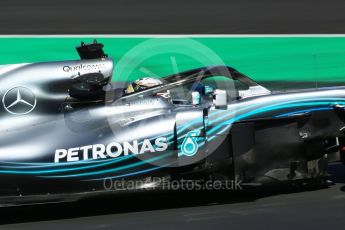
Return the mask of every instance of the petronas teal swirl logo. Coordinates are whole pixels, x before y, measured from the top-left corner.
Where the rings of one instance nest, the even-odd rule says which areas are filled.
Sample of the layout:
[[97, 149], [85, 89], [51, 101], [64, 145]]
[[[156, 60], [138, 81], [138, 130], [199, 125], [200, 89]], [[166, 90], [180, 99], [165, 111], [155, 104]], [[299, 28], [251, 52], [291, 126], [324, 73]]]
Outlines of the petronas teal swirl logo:
[[199, 129], [198, 131], [194, 131], [188, 132], [181, 146], [181, 154], [179, 154], [179, 156], [183, 155], [188, 156], [192, 156], [196, 154], [198, 150], [198, 146], [197, 139], [200, 133]]

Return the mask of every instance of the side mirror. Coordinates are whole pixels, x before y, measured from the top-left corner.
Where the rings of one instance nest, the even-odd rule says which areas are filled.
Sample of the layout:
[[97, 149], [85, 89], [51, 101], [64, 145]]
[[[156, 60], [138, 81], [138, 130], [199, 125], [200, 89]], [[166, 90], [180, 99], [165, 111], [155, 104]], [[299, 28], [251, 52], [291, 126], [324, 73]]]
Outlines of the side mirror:
[[227, 94], [225, 90], [221, 90], [217, 89], [214, 92], [214, 97], [213, 102], [214, 106], [218, 109], [223, 109], [227, 108]]
[[201, 103], [201, 97], [199, 92], [195, 91], [193, 92], [192, 93], [192, 103], [195, 107], [195, 105], [200, 105]]

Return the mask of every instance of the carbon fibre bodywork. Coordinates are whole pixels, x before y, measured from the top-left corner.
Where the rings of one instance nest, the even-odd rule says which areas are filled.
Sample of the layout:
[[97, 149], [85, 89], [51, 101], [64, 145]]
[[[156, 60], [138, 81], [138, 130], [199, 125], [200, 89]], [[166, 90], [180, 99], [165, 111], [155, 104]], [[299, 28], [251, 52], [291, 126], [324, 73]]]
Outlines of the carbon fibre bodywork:
[[[111, 80], [113, 69], [113, 61], [102, 53], [95, 55], [81, 55], [83, 60], [0, 66], [0, 93], [2, 97], [0, 139], [0, 198], [2, 205], [11, 205], [36, 202], [51, 202], [78, 199], [85, 196], [121, 191], [104, 191], [105, 180], [146, 180], [153, 177], [163, 178], [165, 182], [183, 178], [196, 178], [200, 179], [219, 178], [224, 181], [238, 178], [245, 183], [266, 184], [325, 178], [326, 154], [342, 151], [344, 121], [345, 87], [338, 87], [286, 92], [271, 92], [236, 70], [225, 66], [206, 67], [176, 74], [163, 78], [164, 84], [127, 95], [122, 95], [123, 89], [115, 88]], [[226, 91], [227, 106], [217, 106], [214, 88]], [[193, 91], [201, 94], [200, 103], [192, 103], [189, 99]], [[214, 84], [206, 80], [220, 76], [232, 80]], [[144, 185], [154, 189], [160, 189], [162, 184], [150, 181]], [[167, 99], [156, 95], [163, 91], [170, 91], [172, 98]], [[239, 81], [248, 88], [240, 91], [232, 81]], [[204, 87], [211, 83], [213, 91], [207, 94]], [[137, 192], [143, 187], [132, 189]], [[202, 90], [197, 89], [201, 84]]]

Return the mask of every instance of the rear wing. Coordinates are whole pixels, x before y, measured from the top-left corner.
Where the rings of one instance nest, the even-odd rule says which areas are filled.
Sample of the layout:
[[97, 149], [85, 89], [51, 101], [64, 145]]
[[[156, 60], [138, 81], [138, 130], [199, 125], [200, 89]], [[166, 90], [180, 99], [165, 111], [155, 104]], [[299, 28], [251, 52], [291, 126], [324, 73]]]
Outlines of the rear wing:
[[93, 43], [86, 44], [83, 42], [81, 42], [81, 45], [76, 47], [77, 51], [79, 55], [82, 60], [89, 59], [94, 59], [107, 58], [108, 56], [108, 55], [104, 53], [103, 49], [104, 45], [100, 43], [97, 42], [97, 40], [94, 40]]

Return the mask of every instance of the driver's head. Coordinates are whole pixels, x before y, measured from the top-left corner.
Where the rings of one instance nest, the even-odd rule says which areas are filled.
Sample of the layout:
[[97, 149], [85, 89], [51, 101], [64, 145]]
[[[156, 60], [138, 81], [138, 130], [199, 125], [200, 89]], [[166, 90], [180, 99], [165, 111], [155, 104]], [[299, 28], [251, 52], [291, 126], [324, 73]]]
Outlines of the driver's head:
[[[142, 90], [160, 85], [161, 85], [164, 83], [159, 79], [147, 77], [146, 77], [137, 80], [128, 85], [126, 89], [125, 90], [125, 94], [133, 93], [134, 92], [138, 92]], [[168, 90], [156, 94], [156, 95], [161, 96], [168, 99], [169, 97], [170, 99], [170, 93]]]

